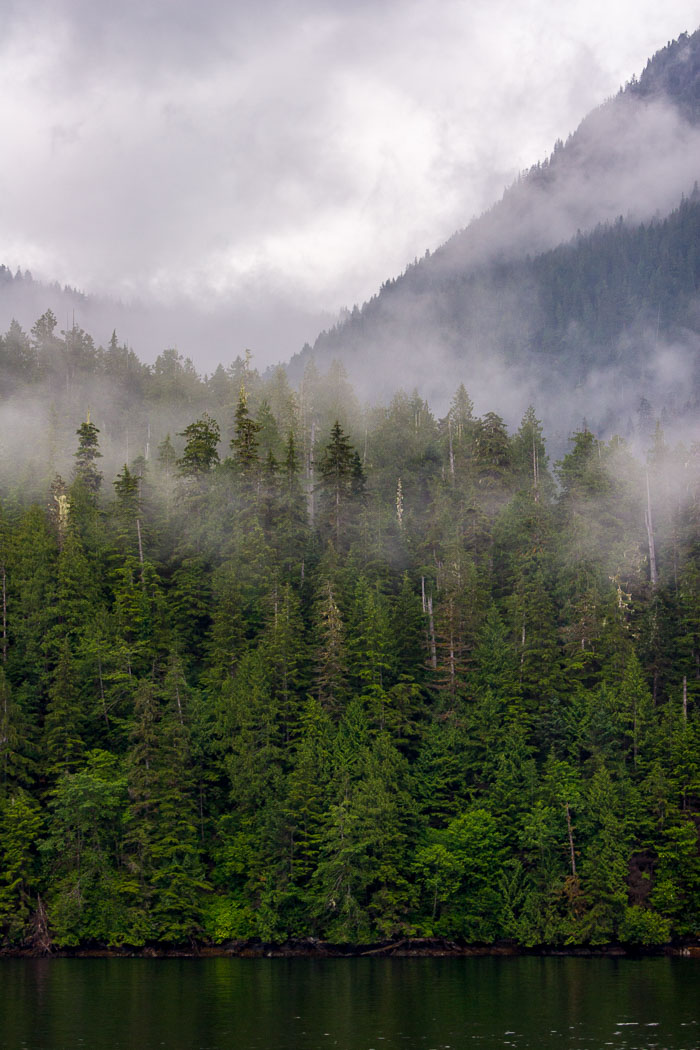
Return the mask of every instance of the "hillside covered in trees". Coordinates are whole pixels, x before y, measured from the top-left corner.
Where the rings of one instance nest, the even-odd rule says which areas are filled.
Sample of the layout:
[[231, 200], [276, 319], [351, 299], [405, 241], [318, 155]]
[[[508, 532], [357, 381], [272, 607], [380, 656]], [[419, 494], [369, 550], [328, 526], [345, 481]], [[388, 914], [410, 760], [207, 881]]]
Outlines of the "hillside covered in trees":
[[521, 175], [497, 203], [434, 251], [415, 261], [400, 276], [386, 281], [374, 296], [345, 315], [293, 360], [291, 374], [298, 378], [310, 354], [323, 368], [339, 357], [359, 389], [391, 395], [396, 368], [411, 376], [428, 398], [447, 403], [454, 373], [469, 374], [472, 397], [493, 401], [497, 390], [507, 387], [508, 402], [499, 399], [501, 412], [518, 419], [530, 401], [537, 399], [549, 433], [567, 434], [570, 406], [608, 435], [622, 432], [641, 397], [655, 406], [656, 415], [683, 416], [686, 426], [697, 419], [700, 396], [700, 335], [697, 180], [700, 173], [700, 30], [670, 43], [650, 59], [642, 74], [586, 118], [566, 142], [558, 142], [549, 158]]
[[[499, 260], [477, 270], [442, 272], [418, 262], [360, 310], [355, 309], [337, 328], [318, 337], [312, 356], [321, 363], [339, 355], [361, 384], [386, 391], [392, 379], [388, 361], [394, 358], [409, 375], [418, 375], [440, 400], [448, 377], [458, 372], [471, 374], [481, 400], [504, 388], [511, 411], [516, 401], [537, 397], [549, 430], [560, 433], [569, 425], [571, 408], [609, 435], [620, 431], [631, 437], [641, 399], [654, 407], [655, 414], [682, 421], [685, 428], [696, 424], [700, 402], [700, 313], [697, 306], [700, 283], [700, 199], [696, 188], [670, 215], [637, 225], [618, 220], [542, 253], [521, 259]], [[305, 359], [304, 353], [292, 362], [291, 375]]]
[[172, 351], [148, 369], [115, 337], [104, 351], [78, 328], [60, 334], [50, 312], [27, 335], [16, 325], [2, 338], [4, 430], [18, 434], [0, 462], [0, 929], [5, 947], [174, 944], [316, 937], [349, 945], [403, 937], [445, 937], [478, 944], [508, 938], [520, 945], [658, 945], [700, 934], [700, 449], [668, 441], [649, 409], [639, 422], [645, 453], [635, 456], [619, 436], [603, 441], [581, 427], [558, 463], [550, 463], [541, 424], [532, 408], [510, 434], [496, 410], [477, 416], [467, 390], [457, 383], [446, 414], [437, 418], [420, 393], [396, 393], [384, 406], [362, 407], [338, 365], [322, 376], [311, 363], [295, 391], [282, 369], [261, 378], [247, 358], [204, 379]]

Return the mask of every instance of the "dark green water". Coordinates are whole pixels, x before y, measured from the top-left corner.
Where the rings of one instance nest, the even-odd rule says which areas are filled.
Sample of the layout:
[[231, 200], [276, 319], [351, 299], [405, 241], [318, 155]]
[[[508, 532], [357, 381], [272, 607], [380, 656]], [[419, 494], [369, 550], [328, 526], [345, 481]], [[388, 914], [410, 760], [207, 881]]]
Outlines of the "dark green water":
[[550, 1048], [665, 1048], [669, 1050], [697, 1050], [700, 1041], [700, 961], [667, 959], [625, 960], [553, 958], [476, 959], [344, 960], [6, 960], [0, 961], [0, 1048], [58, 1050], [117, 1048], [187, 1050], [283, 1050], [340, 1047], [349, 1050], [369, 1050], [515, 1047]]

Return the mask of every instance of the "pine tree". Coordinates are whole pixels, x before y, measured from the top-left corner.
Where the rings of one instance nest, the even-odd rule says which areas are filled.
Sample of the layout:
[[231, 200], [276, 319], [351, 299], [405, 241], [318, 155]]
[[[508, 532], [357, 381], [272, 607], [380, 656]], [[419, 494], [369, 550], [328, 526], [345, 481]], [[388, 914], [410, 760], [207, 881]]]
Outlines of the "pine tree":
[[177, 456], [169, 434], [158, 444], [157, 457], [158, 463], [164, 474], [167, 482], [174, 473], [177, 461]]
[[87, 491], [94, 499], [100, 488], [103, 475], [97, 469], [96, 460], [102, 456], [99, 450], [98, 428], [91, 422], [88, 414], [87, 420], [81, 424], [76, 432], [79, 439], [78, 449], [75, 454], [76, 463], [75, 470], [75, 478]]
[[3, 668], [0, 666], [0, 800], [18, 788], [28, 787], [35, 772], [35, 763], [32, 756], [32, 727], [24, 711], [14, 697], [12, 688]]
[[210, 472], [219, 461], [217, 446], [220, 440], [220, 429], [218, 423], [205, 412], [200, 419], [193, 423], [188, 425], [179, 436], [184, 437], [186, 442], [183, 454], [177, 461], [177, 466], [181, 477], [193, 479], [201, 478]]
[[331, 713], [337, 714], [347, 694], [347, 664], [345, 634], [345, 628], [335, 597], [332, 583], [328, 580], [324, 586], [317, 607], [317, 622], [316, 633], [318, 640], [315, 675], [316, 693], [323, 708]]
[[543, 492], [550, 496], [553, 486], [547, 468], [548, 458], [546, 452], [541, 421], [537, 419], [533, 406], [529, 406], [521, 422], [519, 430], [512, 439], [512, 457], [513, 469], [520, 487], [532, 493], [533, 499], [538, 502]]
[[273, 539], [276, 543], [279, 553], [280, 567], [285, 577], [299, 581], [302, 576], [306, 546], [308, 537], [308, 524], [306, 502], [301, 483], [296, 445], [293, 433], [289, 431], [280, 484], [279, 507], [279, 517], [275, 524]]
[[134, 553], [138, 555], [140, 563], [143, 564], [144, 558], [143, 540], [141, 520], [142, 516], [141, 477], [131, 472], [125, 463], [122, 470], [117, 476], [114, 485], [116, 498], [115, 519], [117, 534], [117, 539], [122, 549], [129, 553]]
[[86, 724], [81, 701], [77, 671], [67, 640], [64, 640], [59, 650], [57, 663], [49, 689], [44, 734], [47, 770], [54, 775], [66, 770], [71, 771], [78, 767], [85, 751]]
[[258, 473], [260, 464], [258, 451], [259, 443], [258, 436], [262, 427], [249, 415], [248, 400], [245, 388], [241, 385], [238, 402], [235, 414], [234, 435], [230, 443], [236, 470], [243, 480], [249, 484], [254, 481]]
[[363, 474], [359, 458], [337, 420], [331, 429], [331, 439], [325, 449], [319, 465], [321, 479], [318, 486], [321, 494], [321, 510], [322, 518], [331, 539], [339, 550], [342, 540], [346, 537], [349, 523], [351, 498], [361, 495], [362, 490]]

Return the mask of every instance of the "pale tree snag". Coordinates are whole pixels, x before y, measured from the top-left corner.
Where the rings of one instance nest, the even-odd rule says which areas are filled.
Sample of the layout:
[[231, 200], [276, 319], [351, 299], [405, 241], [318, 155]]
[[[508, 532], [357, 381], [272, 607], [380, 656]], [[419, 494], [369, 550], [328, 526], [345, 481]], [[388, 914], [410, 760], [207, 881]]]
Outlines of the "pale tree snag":
[[650, 574], [650, 580], [652, 588], [655, 589], [657, 585], [657, 571], [652, 516], [651, 509], [650, 492], [649, 475], [647, 470], [646, 475], [647, 503], [647, 507], [645, 511], [645, 522], [647, 531], [648, 539]]
[[310, 440], [307, 464], [307, 472], [308, 490], [307, 501], [309, 521], [313, 529], [315, 518], [315, 431], [316, 427], [315, 420], [311, 419]]
[[448, 425], [449, 447], [449, 453], [450, 471], [453, 483], [454, 485], [455, 468], [455, 464], [453, 448], [452, 429], [452, 422], [450, 417], [448, 415]]
[[575, 853], [572, 825], [570, 811], [568, 802], [564, 804], [565, 806], [570, 852], [572, 875], [575, 879], [577, 876], [576, 870]]
[[399, 529], [403, 529], [403, 510], [404, 506], [402, 484], [400, 476], [397, 483], [396, 502], [396, 512]]
[[427, 599], [428, 618], [429, 622], [430, 642], [431, 664], [434, 671], [437, 667], [436, 644], [433, 609], [433, 600], [431, 595]]
[[539, 499], [539, 471], [538, 458], [535, 440], [535, 434], [533, 429], [532, 451], [533, 459], [533, 478], [534, 500], [537, 503]]
[[[140, 516], [136, 515], [136, 526], [138, 545], [138, 551], [140, 567], [140, 575], [142, 587], [145, 587], [144, 559], [142, 538]], [[138, 504], [140, 507], [141, 499], [141, 490], [142, 476], [140, 473], [138, 480]], [[149, 425], [149, 437], [150, 435], [150, 423]]]
[[7, 660], [7, 648], [8, 644], [7, 635], [7, 605], [6, 582], [6, 570], [4, 562], [0, 568], [0, 572], [2, 587], [2, 663], [5, 664]]
[[425, 577], [421, 576], [422, 606], [423, 613], [427, 618], [426, 640], [429, 648], [431, 666], [434, 671], [437, 667], [437, 658], [432, 596], [426, 597], [425, 586]]
[[145, 584], [144, 569], [144, 559], [142, 539], [140, 519], [137, 516], [136, 521], [136, 525], [138, 544], [138, 550], [140, 566], [141, 581], [144, 586]]

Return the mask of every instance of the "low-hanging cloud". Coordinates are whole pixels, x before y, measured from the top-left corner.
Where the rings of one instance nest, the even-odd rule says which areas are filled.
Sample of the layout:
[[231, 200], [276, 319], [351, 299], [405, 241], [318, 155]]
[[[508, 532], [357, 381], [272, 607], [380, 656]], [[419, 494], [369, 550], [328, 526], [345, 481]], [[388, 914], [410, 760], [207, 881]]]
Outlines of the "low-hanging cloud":
[[[602, 3], [551, 8], [539, 2], [518, 6], [443, 2], [428, 9], [416, 1], [352, 5], [307, 0], [291, 6], [278, 0], [266, 5], [174, 2], [125, 3], [109, 8], [79, 0], [6, 5], [0, 99], [5, 151], [0, 214], [7, 263], [93, 291], [178, 305], [166, 343], [178, 343], [175, 321], [187, 306], [193, 317], [244, 314], [253, 289], [267, 287], [258, 341], [252, 319], [244, 337], [272, 361], [296, 351], [302, 326], [286, 323], [293, 312], [323, 323], [323, 313], [364, 298], [410, 258], [439, 243], [492, 200], [517, 169], [530, 163], [643, 63], [649, 52], [693, 22], [692, 4], [679, 0], [661, 13], [649, 0], [612, 12]], [[217, 359], [204, 347], [183, 347], [200, 355], [199, 367], [212, 367]], [[163, 347], [135, 347], [149, 357]]]

